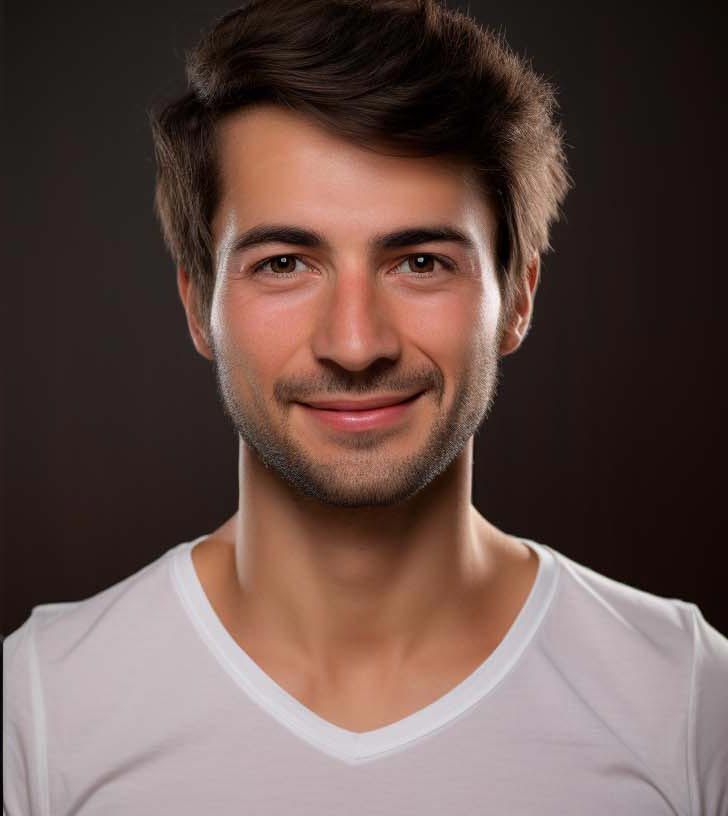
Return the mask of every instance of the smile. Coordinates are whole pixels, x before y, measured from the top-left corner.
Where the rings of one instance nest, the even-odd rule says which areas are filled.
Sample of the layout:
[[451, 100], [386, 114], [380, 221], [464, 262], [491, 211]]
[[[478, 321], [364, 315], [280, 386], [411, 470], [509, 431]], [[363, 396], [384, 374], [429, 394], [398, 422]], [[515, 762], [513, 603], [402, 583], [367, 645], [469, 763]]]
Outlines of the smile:
[[339, 430], [356, 431], [386, 427], [405, 417], [412, 407], [425, 392], [421, 392], [399, 403], [378, 408], [369, 408], [358, 410], [325, 409], [312, 407], [303, 403], [299, 403], [306, 413], [316, 420], [328, 426]]

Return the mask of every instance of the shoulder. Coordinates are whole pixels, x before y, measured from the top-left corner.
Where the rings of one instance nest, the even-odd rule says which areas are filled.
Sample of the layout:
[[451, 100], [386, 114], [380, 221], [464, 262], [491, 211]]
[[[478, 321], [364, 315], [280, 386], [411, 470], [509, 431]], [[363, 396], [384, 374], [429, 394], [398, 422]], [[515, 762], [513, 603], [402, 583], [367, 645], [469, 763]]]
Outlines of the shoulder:
[[696, 607], [682, 600], [659, 596], [606, 576], [551, 549], [557, 563], [557, 587], [549, 612], [541, 627], [540, 642], [550, 662], [573, 687], [594, 711], [610, 717], [615, 724], [633, 724], [636, 730], [657, 740], [665, 733], [667, 712], [681, 712], [670, 720], [669, 727], [679, 730], [686, 722], [678, 723], [678, 717], [686, 718], [694, 667]]
[[77, 735], [94, 733], [94, 728], [106, 727], [128, 688], [129, 679], [168, 637], [176, 601], [168, 571], [174, 554], [188, 544], [181, 544], [168, 550], [156, 559], [126, 578], [88, 598], [79, 601], [36, 605], [23, 624], [3, 639], [4, 794], [9, 813], [49, 813], [48, 771], [59, 758], [52, 753], [52, 746]]
[[[699, 606], [691, 601], [654, 594], [604, 575], [559, 553], [554, 553], [560, 566], [559, 614], [561, 627], [569, 621], [569, 633], [581, 641], [584, 637], [592, 640], [594, 648], [610, 653], [617, 660], [621, 655], [635, 657], [634, 671], [658, 671], [673, 668], [673, 677], [679, 675], [691, 691], [696, 680], [717, 674], [728, 681], [728, 639], [706, 620]], [[728, 704], [728, 683], [723, 698]]]
[[87, 679], [122, 661], [142, 631], [153, 637], [156, 625], [159, 630], [162, 619], [169, 621], [168, 608], [175, 603], [169, 572], [172, 558], [185, 543], [168, 550], [153, 561], [124, 579], [86, 599], [71, 602], [36, 605], [23, 624], [3, 640], [3, 671], [8, 692], [5, 696], [9, 712], [36, 710], [51, 689], [57, 686], [82, 688]]
[[584, 700], [598, 712], [604, 723], [648, 763], [670, 768], [673, 781], [682, 780], [693, 815], [728, 812], [728, 639], [708, 622], [695, 602], [653, 594], [603, 575], [559, 553], [555, 553], [559, 566], [559, 586], [552, 613], [544, 623], [544, 642], [551, 660], [562, 670]]
[[559, 566], [559, 590], [555, 599], [554, 625], [548, 635], [553, 639], [560, 632], [565, 636], [560, 639], [563, 647], [567, 636], [578, 650], [588, 648], [589, 653], [602, 655], [604, 660], [620, 666], [631, 677], [645, 673], [651, 681], [655, 672], [665, 681], [664, 671], [671, 670], [667, 675], [689, 687], [695, 672], [728, 670], [728, 640], [705, 620], [699, 607], [694, 602], [654, 594], [604, 575], [552, 549]]
[[665, 597], [614, 579], [559, 553], [555, 553], [560, 566], [561, 600], [564, 611], [580, 612], [588, 622], [601, 621], [607, 633], [612, 630], [636, 641], [647, 641], [659, 651], [689, 652], [692, 641], [695, 610], [695, 605], [682, 599]]
[[31, 648], [45, 662], [55, 662], [68, 657], [76, 651], [82, 651], [90, 644], [96, 645], [113, 640], [117, 630], [121, 628], [127, 631], [149, 617], [152, 610], [147, 604], [160, 596], [168, 583], [169, 561], [178, 547], [174, 547], [127, 577], [89, 597], [81, 600], [61, 603], [40, 604], [33, 608], [29, 617], [17, 630], [9, 635], [3, 645], [12, 664], [17, 653], [19, 658]]

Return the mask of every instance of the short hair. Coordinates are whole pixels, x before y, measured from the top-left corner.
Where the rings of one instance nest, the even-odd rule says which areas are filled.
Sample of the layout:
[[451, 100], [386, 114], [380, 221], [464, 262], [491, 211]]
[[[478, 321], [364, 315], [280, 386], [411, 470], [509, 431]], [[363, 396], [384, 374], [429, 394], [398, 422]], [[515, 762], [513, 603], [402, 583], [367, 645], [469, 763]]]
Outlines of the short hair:
[[331, 133], [367, 149], [407, 156], [440, 156], [460, 161], [473, 170], [478, 189], [495, 205], [497, 222], [496, 265], [506, 315], [511, 313], [514, 294], [532, 254], [550, 251], [549, 232], [572, 182], [567, 170], [555, 88], [509, 48], [502, 35], [494, 34], [460, 11], [451, 10], [436, 0], [251, 0], [220, 18], [187, 56], [188, 89], [182, 96], [150, 112], [157, 171], [155, 208], [167, 246], [176, 264], [185, 267], [198, 294], [198, 315], [208, 330], [215, 278], [211, 223], [219, 202], [220, 181], [216, 158], [215, 126], [225, 115], [259, 103], [272, 103], [302, 114]]

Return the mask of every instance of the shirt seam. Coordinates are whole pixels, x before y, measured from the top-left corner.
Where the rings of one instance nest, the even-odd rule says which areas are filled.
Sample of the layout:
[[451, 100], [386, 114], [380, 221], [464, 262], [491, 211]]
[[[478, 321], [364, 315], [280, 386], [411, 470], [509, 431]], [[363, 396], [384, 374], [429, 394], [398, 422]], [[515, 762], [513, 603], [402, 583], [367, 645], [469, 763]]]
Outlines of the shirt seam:
[[41, 816], [50, 816], [47, 751], [46, 721], [38, 654], [35, 635], [36, 617], [31, 615], [31, 623], [29, 637], [29, 661], [31, 696], [31, 703], [33, 715], [34, 735], [36, 744], [37, 768], [36, 774], [38, 787]]
[[695, 782], [695, 767], [697, 759], [695, 737], [696, 703], [697, 646], [698, 639], [697, 620], [697, 606], [692, 602], [689, 606], [692, 614], [692, 661], [688, 700], [688, 714], [686, 732], [686, 770], [690, 816], [697, 816], [697, 810], [695, 806], [694, 793], [696, 789]]

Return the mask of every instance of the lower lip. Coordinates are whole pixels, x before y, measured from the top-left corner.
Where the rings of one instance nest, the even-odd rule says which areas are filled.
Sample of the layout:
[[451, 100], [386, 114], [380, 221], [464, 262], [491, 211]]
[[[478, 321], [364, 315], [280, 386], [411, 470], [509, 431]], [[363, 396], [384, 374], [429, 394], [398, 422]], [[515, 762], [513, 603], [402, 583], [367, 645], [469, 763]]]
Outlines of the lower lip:
[[355, 411], [345, 410], [331, 410], [316, 408], [301, 404], [304, 409], [318, 420], [335, 429], [350, 431], [358, 431], [389, 426], [405, 415], [408, 410], [416, 403], [424, 391], [405, 402], [380, 408]]

